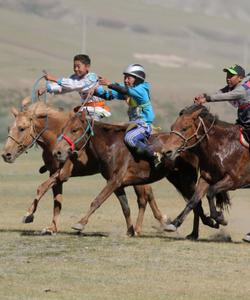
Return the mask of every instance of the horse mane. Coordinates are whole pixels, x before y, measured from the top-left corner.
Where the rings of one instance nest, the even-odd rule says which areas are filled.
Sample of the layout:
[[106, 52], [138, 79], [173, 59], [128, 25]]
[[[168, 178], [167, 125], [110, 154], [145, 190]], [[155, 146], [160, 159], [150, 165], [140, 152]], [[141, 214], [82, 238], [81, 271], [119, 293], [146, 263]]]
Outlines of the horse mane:
[[180, 116], [184, 114], [191, 114], [196, 111], [201, 110], [200, 114], [199, 115], [200, 117], [205, 119], [210, 123], [215, 122], [215, 124], [225, 127], [227, 127], [232, 124], [225, 121], [220, 120], [218, 116], [211, 113], [208, 108], [202, 105], [197, 104], [193, 104], [193, 105], [186, 107], [180, 111], [179, 116]]
[[42, 102], [38, 101], [30, 106], [29, 108], [29, 112], [33, 115], [37, 116], [36, 117], [48, 115], [46, 116], [51, 117], [57, 118], [60, 114], [60, 117], [62, 117], [62, 113], [66, 115], [67, 113], [59, 109], [51, 105], [53, 104], [49, 104]]

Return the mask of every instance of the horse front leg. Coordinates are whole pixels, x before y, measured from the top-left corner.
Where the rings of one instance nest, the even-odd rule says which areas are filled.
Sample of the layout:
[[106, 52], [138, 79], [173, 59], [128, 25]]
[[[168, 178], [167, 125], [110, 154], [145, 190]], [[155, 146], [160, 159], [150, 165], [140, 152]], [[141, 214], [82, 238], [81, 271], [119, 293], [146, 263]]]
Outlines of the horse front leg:
[[72, 226], [72, 229], [79, 231], [82, 231], [87, 223], [88, 223], [89, 217], [95, 212], [97, 208], [101, 206], [108, 197], [116, 190], [120, 187], [121, 183], [122, 182], [117, 179], [115, 179], [107, 182], [107, 184], [94, 200], [91, 202], [90, 207], [86, 215], [77, 223]]
[[192, 210], [197, 206], [200, 200], [207, 192], [209, 185], [204, 179], [200, 177], [194, 194], [190, 200], [187, 204], [183, 211], [177, 216], [175, 220], [170, 223], [172, 224], [167, 224], [165, 228], [166, 232], [167, 231], [173, 232], [176, 231], [178, 227], [182, 224], [185, 219], [190, 212]]
[[122, 208], [123, 213], [126, 221], [127, 229], [127, 235], [130, 236], [134, 236], [135, 234], [135, 233], [131, 217], [130, 208], [129, 206], [127, 197], [124, 189], [122, 188], [120, 188], [114, 191], [114, 192], [118, 199]]
[[188, 235], [187, 234], [186, 238], [192, 240], [197, 240], [199, 236], [199, 219], [201, 219], [203, 224], [212, 228], [216, 228], [217, 229], [219, 228], [219, 224], [216, 222], [210, 217], [205, 215], [202, 205], [201, 201], [199, 201], [199, 202], [195, 208], [193, 210], [194, 215], [193, 224], [193, 228], [192, 232]]
[[215, 197], [215, 195], [221, 193], [221, 192], [225, 192], [233, 188], [234, 183], [232, 179], [229, 175], [226, 175], [223, 179], [219, 181], [215, 184], [209, 187], [208, 194], [207, 192], [208, 203], [209, 201], [210, 214], [211, 218], [213, 218], [217, 223], [222, 225], [225, 226], [227, 225], [227, 221], [224, 218], [224, 216], [222, 212], [220, 211], [219, 213], [216, 209], [216, 206], [214, 201]]
[[45, 193], [52, 187], [56, 184], [58, 175], [59, 175], [59, 170], [52, 175], [44, 182], [37, 188], [37, 193], [36, 197], [33, 201], [31, 205], [28, 209], [27, 212], [23, 218], [22, 222], [25, 223], [29, 223], [33, 222], [34, 218], [34, 214], [37, 209], [39, 202]]

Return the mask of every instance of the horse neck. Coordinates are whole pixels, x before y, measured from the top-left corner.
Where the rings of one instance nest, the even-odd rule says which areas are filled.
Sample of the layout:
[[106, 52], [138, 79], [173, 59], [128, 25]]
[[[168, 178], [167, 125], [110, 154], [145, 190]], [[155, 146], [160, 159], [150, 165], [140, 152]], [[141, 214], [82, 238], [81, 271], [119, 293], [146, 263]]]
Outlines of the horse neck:
[[[235, 125], [227, 123], [222, 121], [204, 118], [202, 119], [206, 128], [202, 127], [202, 131], [201, 135], [203, 134], [205, 135], [203, 139], [200, 143], [198, 143], [196, 147], [194, 147], [191, 151], [200, 156], [206, 159], [210, 159], [210, 151], [217, 151], [218, 147], [221, 147], [222, 141], [223, 140], [224, 141], [230, 137], [229, 133], [232, 133], [232, 131], [236, 131], [235, 132], [234, 136], [237, 136], [237, 128]], [[205, 134], [205, 130], [208, 132], [206, 136]]]
[[104, 153], [109, 150], [112, 145], [111, 144], [111, 140], [113, 140], [115, 135], [118, 137], [115, 139], [115, 143], [119, 143], [119, 141], [122, 141], [122, 145], [124, 144], [123, 139], [120, 139], [120, 135], [114, 130], [113, 131], [111, 126], [110, 129], [106, 129], [104, 124], [100, 122], [96, 122], [95, 124], [94, 122], [93, 132], [94, 134], [92, 138], [91, 136], [90, 143], [87, 143], [88, 150], [92, 152], [96, 157], [102, 157]]
[[34, 122], [35, 136], [40, 135], [41, 133], [41, 137], [38, 139], [38, 143], [43, 149], [48, 147], [50, 148], [55, 144], [57, 140], [57, 136], [61, 133], [62, 127], [64, 126], [65, 122], [67, 122], [65, 117], [61, 116], [53, 117], [51, 116], [47, 116], [42, 118], [36, 117], [38, 118], [34, 118]]

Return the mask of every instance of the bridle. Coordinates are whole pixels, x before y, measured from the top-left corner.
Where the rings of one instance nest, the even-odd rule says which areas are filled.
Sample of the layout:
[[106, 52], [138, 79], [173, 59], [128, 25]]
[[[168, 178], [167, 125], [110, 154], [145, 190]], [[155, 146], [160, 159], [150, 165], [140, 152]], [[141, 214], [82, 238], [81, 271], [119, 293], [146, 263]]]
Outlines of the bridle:
[[[80, 150], [84, 149], [91, 137], [92, 136], [94, 136], [94, 130], [93, 132], [94, 123], [94, 119], [90, 120], [86, 118], [87, 124], [87, 125], [84, 131], [79, 138], [76, 139], [76, 141], [73, 141], [68, 135], [64, 134], [59, 135], [58, 139], [56, 140], [60, 141], [64, 139], [70, 146], [71, 152], [76, 151], [75, 148], [76, 150], [76, 145], [82, 141], [84, 138], [85, 140], [82, 146], [77, 151], [82, 151]], [[82, 123], [84, 122], [80, 119], [80, 113], [78, 112], [74, 115], [79, 118]]]
[[42, 135], [48, 128], [48, 116], [46, 113], [46, 120], [45, 127], [38, 133], [36, 133], [35, 126], [32, 121], [34, 120], [32, 118], [30, 121], [30, 131], [28, 137], [32, 137], [32, 141], [27, 145], [24, 144], [25, 140], [23, 141], [19, 141], [9, 134], [7, 137], [14, 141], [18, 146], [18, 155], [20, 155], [25, 152], [27, 153], [27, 150], [33, 147], [34, 144], [38, 142], [38, 141]]
[[[194, 134], [189, 137], [186, 138], [183, 134], [178, 131], [174, 130], [170, 131], [170, 135], [172, 133], [177, 135], [178, 136], [183, 139], [183, 145], [178, 148], [177, 151], [178, 152], [182, 152], [190, 149], [195, 147], [205, 138], [209, 139], [208, 133], [212, 128], [215, 122], [216, 117], [214, 116], [213, 120], [209, 128], [207, 129], [203, 119], [199, 116], [199, 123], [196, 130]], [[196, 138], [197, 139], [195, 143], [191, 145], [187, 146], [188, 142], [194, 138]], [[204, 132], [204, 134], [200, 137], [199, 138], [198, 132], [200, 128], [203, 128]]]

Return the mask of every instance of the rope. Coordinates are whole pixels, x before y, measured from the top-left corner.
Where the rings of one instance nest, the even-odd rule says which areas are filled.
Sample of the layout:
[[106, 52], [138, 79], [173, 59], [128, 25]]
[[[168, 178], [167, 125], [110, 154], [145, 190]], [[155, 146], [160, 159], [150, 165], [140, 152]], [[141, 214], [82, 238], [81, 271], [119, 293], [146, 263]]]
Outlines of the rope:
[[[42, 71], [44, 75], [38, 78], [35, 82], [32, 89], [32, 96], [31, 94], [32, 103], [38, 102], [37, 101], [38, 99], [37, 88], [41, 80], [45, 78], [45, 75], [48, 73], [44, 70]], [[47, 101], [47, 93], [45, 90], [45, 104]]]

